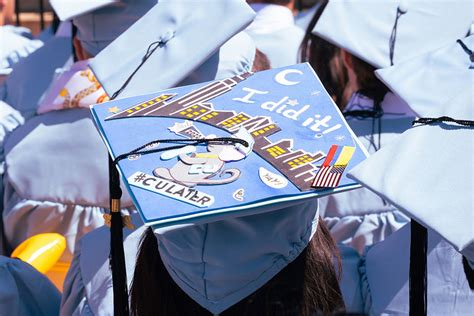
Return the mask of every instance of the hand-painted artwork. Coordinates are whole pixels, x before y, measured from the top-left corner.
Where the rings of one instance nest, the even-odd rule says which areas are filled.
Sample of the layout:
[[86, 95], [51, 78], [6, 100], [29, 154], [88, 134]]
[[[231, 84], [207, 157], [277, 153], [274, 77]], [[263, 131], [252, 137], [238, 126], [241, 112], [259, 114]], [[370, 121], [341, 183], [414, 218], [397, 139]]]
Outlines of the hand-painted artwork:
[[92, 110], [96, 121], [114, 157], [156, 140], [155, 147], [166, 149], [169, 144], [157, 143], [163, 139], [211, 140], [215, 138], [230, 137], [245, 141], [248, 146], [237, 143], [210, 143], [194, 146], [186, 146], [119, 162], [119, 168], [128, 181], [130, 192], [146, 223], [160, 224], [170, 222], [180, 222], [225, 212], [244, 212], [248, 208], [272, 202], [286, 202], [354, 188], [356, 184], [344, 176], [345, 167], [354, 165], [364, 159], [366, 155], [335, 105], [308, 64], [301, 64], [257, 73], [247, 73], [214, 82], [176, 88], [154, 94], [117, 100], [94, 106]]

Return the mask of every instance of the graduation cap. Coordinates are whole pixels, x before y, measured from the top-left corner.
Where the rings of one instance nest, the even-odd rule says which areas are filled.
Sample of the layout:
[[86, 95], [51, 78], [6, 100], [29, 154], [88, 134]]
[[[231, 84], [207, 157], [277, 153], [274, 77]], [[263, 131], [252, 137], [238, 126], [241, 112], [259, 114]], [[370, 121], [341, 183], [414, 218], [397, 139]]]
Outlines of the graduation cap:
[[62, 22], [63, 21], [68, 20], [83, 14], [88, 13], [109, 5], [116, 4], [120, 2], [120, 0], [50, 0], [50, 4]]
[[415, 121], [415, 126], [404, 133], [396, 140], [350, 171], [350, 176], [392, 203], [412, 218], [410, 285], [411, 289], [410, 311], [414, 313], [426, 313], [426, 227], [437, 232], [450, 243], [470, 261], [474, 261], [474, 233], [473, 186], [474, 182], [472, 170], [473, 152], [472, 147], [474, 116], [472, 83], [474, 79], [472, 68], [473, 36], [456, 41], [441, 49], [389, 68], [376, 72], [380, 79], [396, 93], [404, 99], [421, 118]]
[[[167, 226], [188, 223], [197, 223], [229, 217], [231, 213], [239, 215], [248, 214], [247, 208], [254, 214], [256, 206], [309, 198], [333, 192], [355, 184], [343, 176], [346, 167], [355, 165], [356, 161], [364, 159], [365, 155], [341, 115], [325, 92], [314, 72], [306, 63], [290, 67], [265, 71], [253, 74], [249, 72], [216, 81], [175, 88], [144, 95], [120, 99], [93, 106], [93, 116], [134, 197], [145, 223], [156, 226]], [[176, 148], [167, 149], [168, 144], [182, 143]], [[258, 173], [260, 180], [254, 178]], [[156, 207], [158, 199], [160, 208]]]
[[[189, 73], [197, 68], [233, 35], [244, 29], [252, 20], [255, 14], [252, 9], [238, 0], [226, 1], [186, 1], [164, 0], [152, 9], [91, 61], [90, 66], [107, 94], [112, 97], [114, 93], [120, 89], [120, 98], [124, 97], [149, 93], [174, 86], [182, 81]], [[233, 14], [233, 18], [221, 23], [220, 17]], [[133, 72], [134, 80], [126, 81]], [[122, 87], [124, 81], [128, 83], [126, 87]], [[140, 67], [145, 61], [147, 66]], [[208, 36], [211, 31], [213, 36]], [[216, 55], [216, 61], [220, 60]]]
[[93, 56], [97, 54], [121, 34], [126, 30], [156, 4], [158, 0], [101, 0], [97, 1], [93, 0], [52, 0], [51, 5], [62, 21], [72, 19], [73, 24], [76, 28], [76, 36], [80, 41], [84, 49]]
[[453, 39], [466, 36], [472, 22], [472, 2], [463, 0], [441, 1], [411, 0], [386, 0], [382, 1], [364, 0], [333, 0], [328, 3], [314, 29], [313, 33], [340, 47], [377, 68], [387, 67], [441, 47]]
[[[164, 228], [169, 231], [188, 225], [202, 224], [273, 211], [280, 211], [320, 196], [359, 187], [356, 183], [345, 177], [345, 168], [350, 168], [365, 158], [366, 154], [314, 72], [307, 63], [255, 73], [245, 73], [221, 80], [166, 90], [150, 94], [120, 99], [92, 106], [93, 116], [140, 214], [146, 225], [151, 225], [156, 229]], [[284, 215], [274, 215], [267, 217], [267, 231], [279, 228], [284, 219], [288, 235], [312, 224], [313, 219], [308, 223], [308, 215], [289, 218], [297, 209]], [[227, 304], [204, 305], [203, 299], [171, 272], [172, 277], [192, 298], [216, 314]], [[235, 302], [251, 293], [243, 291], [230, 302]], [[266, 273], [266, 281], [281, 270]], [[278, 217], [280, 225], [271, 225]], [[253, 268], [264, 266], [261, 262]]]

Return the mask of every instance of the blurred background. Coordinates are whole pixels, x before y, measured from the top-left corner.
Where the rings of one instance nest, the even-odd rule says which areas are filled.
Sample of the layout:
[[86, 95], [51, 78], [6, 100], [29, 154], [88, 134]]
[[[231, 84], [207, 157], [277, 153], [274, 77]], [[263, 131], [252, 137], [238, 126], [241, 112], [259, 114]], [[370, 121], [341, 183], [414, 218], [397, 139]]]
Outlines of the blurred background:
[[43, 29], [50, 25], [53, 20], [53, 13], [48, 0], [0, 0], [0, 25], [11, 24], [11, 25], [24, 26], [32, 30], [33, 35], [37, 35]]
[[[11, 24], [11, 25], [24, 26], [30, 29], [33, 35], [40, 34], [41, 30], [47, 27], [52, 23], [54, 16], [48, 0], [0, 0], [0, 25]], [[319, 0], [296, 0], [296, 11], [302, 11], [312, 7]]]

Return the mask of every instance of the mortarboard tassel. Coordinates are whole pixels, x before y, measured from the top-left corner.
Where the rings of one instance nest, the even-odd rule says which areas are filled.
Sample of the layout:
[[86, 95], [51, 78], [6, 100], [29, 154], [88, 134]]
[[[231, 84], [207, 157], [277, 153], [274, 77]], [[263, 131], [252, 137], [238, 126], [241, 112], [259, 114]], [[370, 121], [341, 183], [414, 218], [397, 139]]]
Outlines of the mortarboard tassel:
[[[410, 260], [409, 285], [409, 297], [410, 295], [409, 304], [410, 315], [427, 315], [427, 229], [412, 218], [411, 223]], [[413, 125], [427, 125], [435, 123], [450, 123], [460, 125], [466, 127], [474, 127], [474, 121], [459, 119], [455, 119], [445, 116], [436, 118], [419, 118], [413, 121]], [[473, 288], [474, 279], [474, 273], [467, 264], [466, 258], [463, 258], [464, 270], [471, 289]]]
[[389, 51], [390, 63], [393, 67], [394, 64], [393, 59], [394, 61], [394, 56], [395, 48], [397, 33], [398, 23], [401, 16], [405, 14], [407, 10], [403, 4], [400, 4], [397, 8], [396, 18], [394, 24], [390, 38], [389, 45]]
[[112, 272], [114, 304], [114, 315], [124, 316], [129, 315], [128, 292], [126, 273], [125, 258], [123, 244], [123, 226], [120, 202], [122, 191], [120, 187], [120, 177], [113, 160], [109, 157], [109, 179], [110, 201], [110, 255], [109, 259]]
[[411, 223], [410, 257], [409, 284], [409, 315], [414, 316], [423, 315], [427, 315], [427, 229], [412, 218]]
[[[110, 252], [109, 261], [112, 272], [113, 292], [114, 315], [122, 316], [129, 315], [128, 288], [126, 272], [125, 258], [123, 244], [123, 221], [120, 209], [120, 200], [122, 193], [120, 186], [120, 177], [116, 167], [117, 159], [114, 162], [109, 155], [109, 180], [110, 202]], [[133, 77], [155, 51], [171, 39], [172, 36], [168, 36], [167, 38], [151, 43], [148, 48], [140, 63], [120, 88], [111, 96], [110, 100], [117, 98], [130, 82]]]
[[466, 257], [463, 256], [462, 259], [463, 266], [467, 281], [471, 290], [474, 290], [474, 269], [470, 267], [470, 266], [466, 258]]

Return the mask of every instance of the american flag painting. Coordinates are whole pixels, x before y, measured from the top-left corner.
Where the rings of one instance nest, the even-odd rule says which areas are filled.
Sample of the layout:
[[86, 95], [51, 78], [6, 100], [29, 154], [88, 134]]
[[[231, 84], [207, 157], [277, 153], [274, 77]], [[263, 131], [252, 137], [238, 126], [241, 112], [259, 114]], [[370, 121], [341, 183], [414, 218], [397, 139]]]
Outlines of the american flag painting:
[[343, 146], [339, 153], [338, 157], [332, 165], [332, 163], [340, 146], [332, 145], [324, 162], [321, 166], [316, 175], [312, 183], [312, 188], [334, 188], [338, 186], [343, 174], [346, 167], [352, 157], [356, 147]]

